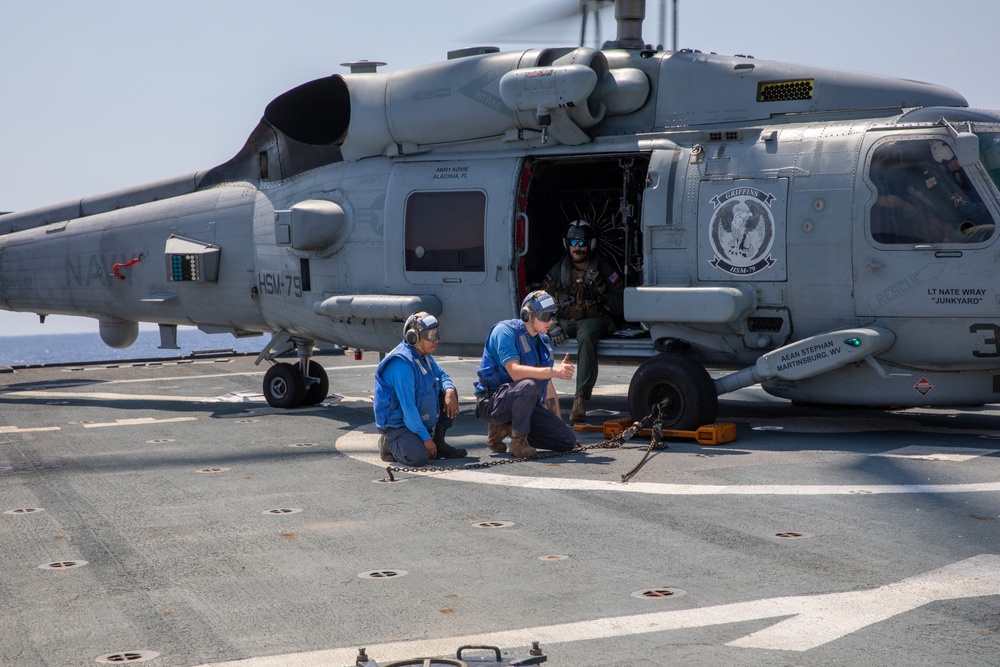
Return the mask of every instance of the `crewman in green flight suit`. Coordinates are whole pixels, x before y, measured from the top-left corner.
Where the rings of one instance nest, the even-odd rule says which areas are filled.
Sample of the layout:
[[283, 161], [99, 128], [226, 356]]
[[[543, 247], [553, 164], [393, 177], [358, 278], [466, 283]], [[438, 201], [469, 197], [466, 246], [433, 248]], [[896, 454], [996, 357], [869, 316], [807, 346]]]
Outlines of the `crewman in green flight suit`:
[[605, 260], [594, 253], [597, 243], [592, 226], [586, 221], [580, 220], [570, 224], [563, 242], [568, 253], [546, 274], [543, 287], [559, 303], [558, 322], [549, 330], [549, 335], [555, 345], [561, 345], [570, 337], [575, 337], [577, 342], [577, 376], [576, 391], [569, 419], [571, 423], [586, 421], [586, 401], [590, 399], [598, 377], [598, 363], [596, 345], [599, 340], [612, 334], [623, 317], [623, 295], [624, 283], [621, 275]]

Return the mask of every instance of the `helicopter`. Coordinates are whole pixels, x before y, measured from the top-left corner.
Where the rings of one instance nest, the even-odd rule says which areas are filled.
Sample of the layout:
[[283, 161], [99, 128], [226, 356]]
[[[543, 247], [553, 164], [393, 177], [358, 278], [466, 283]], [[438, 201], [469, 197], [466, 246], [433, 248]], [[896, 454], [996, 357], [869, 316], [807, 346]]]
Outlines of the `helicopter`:
[[[629, 412], [639, 420], [657, 404], [665, 427], [686, 430], [716, 420], [719, 396], [757, 383], [773, 396], [809, 403], [904, 407], [981, 405], [1000, 398], [1000, 292], [994, 284], [996, 221], [1000, 215], [1000, 113], [970, 109], [963, 95], [940, 85], [734, 56], [651, 47], [641, 36], [646, 7], [641, 0], [615, 2], [616, 38], [597, 48], [574, 46], [503, 51], [487, 46], [451, 51], [446, 61], [382, 74], [373, 60], [347, 63], [351, 71], [309, 81], [272, 99], [240, 152], [221, 165], [181, 177], [46, 207], [0, 215], [0, 309], [97, 318], [103, 342], [122, 349], [136, 341], [139, 321], [158, 324], [162, 349], [175, 348], [178, 325], [240, 337], [270, 334], [257, 363], [270, 363], [262, 384], [267, 403], [283, 409], [320, 403], [330, 392], [328, 375], [313, 357], [317, 343], [385, 353], [399, 342], [402, 323], [417, 310], [435, 314], [447, 327], [439, 354], [479, 356], [491, 325], [512, 316], [562, 252], [561, 241], [570, 222], [584, 219], [596, 229], [598, 252], [615, 266], [625, 282], [623, 336], [601, 340], [601, 362], [636, 364], [628, 392]], [[555, 353], [576, 351], [572, 339]], [[727, 371], [714, 379], [707, 368]]]

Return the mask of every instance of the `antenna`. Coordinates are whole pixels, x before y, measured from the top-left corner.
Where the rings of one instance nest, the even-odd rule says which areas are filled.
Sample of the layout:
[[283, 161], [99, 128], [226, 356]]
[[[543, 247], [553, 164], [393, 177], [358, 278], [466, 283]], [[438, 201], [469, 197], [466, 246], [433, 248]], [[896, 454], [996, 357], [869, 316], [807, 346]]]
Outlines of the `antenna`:
[[678, 44], [678, 0], [672, 0], [672, 50], [676, 52]]

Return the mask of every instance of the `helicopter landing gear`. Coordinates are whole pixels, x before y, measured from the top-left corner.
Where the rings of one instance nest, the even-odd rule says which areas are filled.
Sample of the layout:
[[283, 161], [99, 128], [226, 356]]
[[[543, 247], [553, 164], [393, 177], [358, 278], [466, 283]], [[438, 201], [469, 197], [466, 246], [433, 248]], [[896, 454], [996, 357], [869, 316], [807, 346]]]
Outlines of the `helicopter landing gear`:
[[305, 390], [301, 403], [303, 405], [316, 405], [322, 402], [327, 396], [329, 392], [329, 381], [328, 376], [325, 370], [319, 363], [309, 360], [308, 366], [307, 378], [315, 381], [308, 384]]
[[294, 349], [299, 357], [298, 363], [275, 363], [265, 374], [263, 382], [263, 392], [265, 399], [270, 406], [283, 409], [295, 408], [301, 405], [317, 405], [327, 397], [329, 390], [329, 380], [325, 369], [318, 363], [310, 359], [313, 348], [313, 341], [295, 338], [285, 335], [280, 335], [275, 337], [258, 358], [258, 363], [265, 358], [271, 361], [276, 357]]
[[295, 365], [287, 363], [278, 363], [269, 368], [265, 375], [263, 383], [263, 392], [267, 403], [273, 407], [286, 409], [295, 407], [300, 404], [305, 393], [305, 385], [301, 374]]
[[685, 355], [674, 352], [665, 352], [647, 360], [638, 367], [632, 378], [628, 393], [628, 405], [633, 420], [643, 420], [659, 403], [659, 416], [665, 429], [676, 430], [694, 430], [703, 425], [715, 421], [718, 408], [718, 399], [714, 382], [702, 366]]

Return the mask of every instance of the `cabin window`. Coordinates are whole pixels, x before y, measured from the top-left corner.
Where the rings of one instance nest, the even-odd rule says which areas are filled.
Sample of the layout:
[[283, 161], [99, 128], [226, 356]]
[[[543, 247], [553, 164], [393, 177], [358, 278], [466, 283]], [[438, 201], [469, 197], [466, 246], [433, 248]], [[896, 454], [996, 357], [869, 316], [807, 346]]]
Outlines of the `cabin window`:
[[411, 194], [406, 201], [405, 220], [405, 270], [410, 271], [439, 272], [485, 272], [485, 242], [486, 196], [483, 191], [450, 191], [446, 192], [420, 192]]
[[877, 191], [877, 198], [871, 209], [870, 228], [872, 239], [880, 244], [962, 244], [983, 242], [992, 237], [994, 230], [994, 220], [965, 169], [960, 166], [951, 145], [942, 139], [888, 141], [878, 146], [872, 155], [869, 178]]

